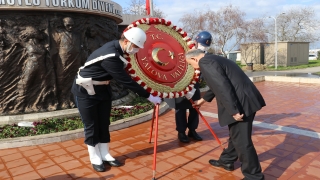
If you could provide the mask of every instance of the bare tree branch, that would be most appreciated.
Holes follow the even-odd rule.
[[[205,26],[207,18],[206,17],[204,13],[198,10],[196,10],[191,14],[187,14],[183,15],[183,17],[179,20],[183,25],[182,29],[187,32],[188,32],[189,37],[192,38],[200,31],[205,29]]]
[[[123,12],[125,14],[141,15],[145,15],[147,14],[146,9],[146,1],[144,0],[130,0],[129,5],[129,7],[124,9]],[[166,14],[154,5],[153,14],[154,12],[154,17],[163,18],[165,18]]]
[[[244,19],[245,13],[241,11],[236,7],[231,6],[233,5],[230,5],[223,7],[219,10],[217,12],[211,11],[207,11],[206,16],[207,16],[208,24],[207,29],[208,29],[212,32],[213,38],[213,42],[214,46],[216,46],[220,48],[221,53],[225,56],[227,56],[227,53],[233,50],[237,47],[239,47],[240,43],[243,38],[243,31],[245,22]],[[227,43],[230,43],[230,46],[226,46]],[[232,43],[230,42],[233,41]]]
[[[295,41],[310,42],[314,42],[320,40],[320,32],[319,34],[320,28],[319,26],[320,22],[315,17],[315,13],[312,7],[307,7],[303,8],[294,8],[290,9],[283,14],[279,15],[277,18],[277,22],[278,32],[277,36],[279,41]],[[274,23],[269,23],[271,24],[267,27],[270,31],[271,32],[274,27]],[[271,33],[272,34],[272,35],[274,39],[274,33]]]

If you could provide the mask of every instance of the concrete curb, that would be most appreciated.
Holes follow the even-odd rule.
[[[209,90],[209,87],[207,86],[203,87],[205,88],[200,88],[200,92],[203,93],[201,92],[205,92]]]
[[[79,116],[79,113],[77,108],[72,108],[74,109],[59,110],[48,112],[36,113],[24,114],[18,115],[14,115],[0,116],[0,125],[8,124],[12,124],[17,123],[22,121],[26,121],[30,122],[37,121],[48,118],[66,118],[70,117]],[[112,101],[112,106],[115,106],[131,100],[136,97],[136,95],[132,93],[130,93],[124,97],[114,101]]]
[[[316,84],[320,84],[320,79],[316,78],[300,77],[295,77],[277,76],[254,76],[249,78],[252,80],[250,81],[255,82],[268,81],[281,82],[285,82],[302,83],[307,83]]]
[[[13,138],[0,140],[0,149],[14,148],[16,147],[31,146],[65,141],[84,137],[83,129],[78,129],[76,130],[68,131],[48,134],[33,136]],[[150,110],[146,112],[132,117],[131,117],[113,122],[111,124],[109,127],[110,132],[130,127],[131,126],[151,120],[153,114],[153,110]],[[169,106],[164,102],[160,104],[159,110],[159,114],[162,114],[169,109]],[[78,115],[78,111],[73,109],[71,111],[70,109],[71,114],[75,113],[76,117]],[[65,111],[65,112],[69,112],[70,111]]]

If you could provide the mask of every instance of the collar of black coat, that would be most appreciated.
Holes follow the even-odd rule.
[[[210,53],[205,53],[204,57],[205,56],[213,55]]]
[[[117,51],[118,51],[121,56],[123,56],[124,53],[120,45],[120,44],[119,40],[114,40],[114,45]]]

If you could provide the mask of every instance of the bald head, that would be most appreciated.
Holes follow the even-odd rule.
[[[203,51],[199,49],[192,49],[188,51],[187,52],[185,55],[186,59],[190,59],[190,58],[198,56],[203,54],[204,56],[204,51]]]
[[[185,55],[186,59],[186,60],[188,63],[189,64],[194,68],[199,68],[199,61],[205,54],[202,50],[196,49],[192,49],[188,51],[187,51]]]

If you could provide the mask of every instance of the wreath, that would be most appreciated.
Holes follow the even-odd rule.
[[[149,79],[141,73],[137,73],[139,70],[132,60],[136,56],[124,53],[124,57],[128,62],[125,68],[128,73],[132,78],[135,81],[141,86],[148,92],[154,96],[158,96],[162,98],[177,98],[182,97],[194,88],[195,83],[199,80],[200,71],[197,69],[193,69],[189,64],[186,71],[189,71],[188,77],[192,77],[184,81],[184,83],[180,83],[178,87],[173,90],[168,92],[168,88],[163,87],[159,91],[159,86],[163,85],[156,83]],[[165,19],[155,18],[143,18],[136,21],[129,25],[124,31],[124,32],[133,27],[138,27],[146,31],[148,25],[158,25],[157,27],[166,33],[174,36],[177,41],[182,45],[185,51],[193,48],[194,44],[193,42],[182,29],[178,27],[173,25],[170,21],[166,21]]]

